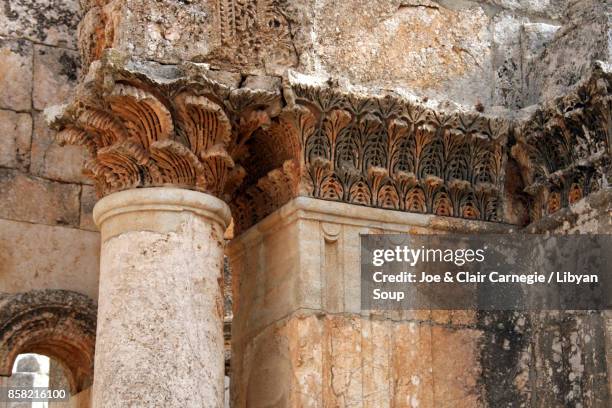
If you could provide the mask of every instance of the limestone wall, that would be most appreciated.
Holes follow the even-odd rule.
[[[137,0],[85,1],[87,11],[81,29],[80,49],[86,63],[98,59],[105,48],[116,48],[132,55],[166,63],[177,63],[185,60],[209,63],[213,68],[252,74],[284,75],[287,69],[330,78],[343,84],[351,83],[372,88],[389,88],[426,100],[433,98],[460,104],[466,109],[521,108],[563,92],[585,75],[593,59],[610,60],[609,5],[603,0],[311,0],[287,1],[257,0],[219,0],[203,2],[189,2]]]
[[[91,212],[94,201],[94,189],[81,173],[85,155],[80,147],[62,148],[53,142],[54,134],[44,122],[42,110],[51,105],[65,102],[76,85],[80,67],[79,55],[77,51],[76,30],[80,18],[78,1],[23,0],[19,1],[4,1],[0,10],[0,286],[0,292],[24,292],[31,289],[56,288],[75,290],[96,299],[97,295],[99,239],[91,218]]]
[[[610,5],[604,0],[78,0],[5,0],[0,8],[0,256],[0,292],[18,293],[41,288],[74,290],[97,300],[100,239],[90,216],[95,197],[93,185],[80,173],[86,157],[82,147],[59,147],[43,120],[43,108],[67,102],[77,83],[106,49],[114,48],[118,55],[167,66],[188,61],[209,65],[210,76],[234,87],[279,90],[293,70],[345,92],[376,94],[384,88],[429,107],[497,114],[504,118],[525,118],[531,111],[529,106],[562,94],[587,76],[595,59],[611,62]],[[292,201],[313,202],[315,207],[288,212],[283,209],[232,241],[230,252],[233,277],[234,308],[231,398],[233,407],[338,406],[400,407],[545,406],[605,407],[609,402],[612,366],[612,318],[595,313],[555,314],[481,314],[458,312],[363,313],[359,301],[359,234],[364,232],[507,231],[505,226],[297,198]],[[610,232],[609,194],[601,193],[530,226],[529,232]],[[256,170],[246,178],[258,178],[276,167],[264,168],[261,157],[253,155],[247,159]],[[516,170],[515,196],[523,198],[524,181]],[[522,206],[512,220],[524,221]],[[335,216],[326,215],[332,208],[342,208]]]
[[[606,316],[595,312],[530,312],[417,311],[373,312],[360,310],[360,233],[443,233],[451,231],[476,234],[512,232],[509,228],[495,224],[413,214],[405,214],[304,198],[297,198],[231,243],[229,252],[234,274],[234,318],[232,336],[232,407],[290,406],[295,407],[355,406],[370,407],[484,407],[517,406],[540,407],[566,406],[605,407],[609,405],[609,380],[605,357],[610,357],[610,341],[604,333],[611,329]],[[591,213],[582,220],[599,218],[602,226],[609,225],[609,192],[607,198],[594,197],[592,202],[583,201],[580,205],[588,212],[575,207],[566,212]],[[546,230],[553,231],[551,220],[543,220]]]

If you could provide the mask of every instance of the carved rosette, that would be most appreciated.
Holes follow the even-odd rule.
[[[145,66],[120,65],[106,60],[94,69],[78,90],[75,100],[51,120],[51,125],[58,130],[57,139],[60,144],[84,145],[93,157],[85,166],[85,173],[94,180],[99,197],[118,191],[140,187],[171,186],[197,190],[228,200],[246,173],[239,163],[248,152],[244,147],[254,131],[270,122],[270,118],[279,110],[279,94],[245,89],[232,89],[208,79],[204,71],[192,67],[189,72],[179,70],[170,77],[154,77]]]
[[[532,197],[531,217],[534,221],[553,213],[581,199],[589,194],[608,187],[611,176],[612,98],[612,75],[600,66],[596,65],[590,78],[578,87],[570,94],[552,101],[536,111],[532,117],[517,128],[517,143],[512,149],[512,155],[521,165],[527,191]]]

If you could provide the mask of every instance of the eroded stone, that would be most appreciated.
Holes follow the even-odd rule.
[[[24,40],[8,40],[0,39],[0,108],[10,109],[19,111],[30,110],[32,106],[32,81],[33,49],[32,44]]]
[[[7,169],[0,169],[0,195],[2,199],[0,203],[0,217],[8,219],[53,225],[65,225],[78,226],[80,210],[79,197],[80,186],[50,181],[27,175],[18,171]]]
[[[301,68],[307,72],[347,78],[354,83],[393,87],[404,87],[430,97],[443,94],[450,99],[472,106],[478,102],[488,104],[490,100],[490,89],[482,86],[482,76],[490,69],[491,37],[489,18],[481,7],[477,5],[455,10],[430,2],[424,2],[380,1],[376,2],[362,1],[343,2],[328,0],[316,4],[310,25],[302,27],[303,31],[311,32],[312,45],[304,47],[300,58]]]
[[[54,180],[73,183],[79,183],[92,184],[91,180],[83,175],[83,169],[87,159],[87,154],[86,149],[81,146],[69,146],[63,147],[58,145],[55,140],[56,132],[50,129],[46,123],[42,113],[36,112],[34,115],[34,129],[31,150],[31,172],[35,175]]]
[[[42,110],[49,106],[65,102],[71,94],[76,84],[80,64],[77,52],[59,48],[37,45],[34,47],[33,96],[34,109]]]
[[[64,0],[60,1],[48,0],[6,0],[0,10],[0,35],[9,37],[26,38],[33,41],[56,46],[62,46],[72,48],[76,48],[75,30],[79,20],[79,0]]]
[[[32,119],[29,113],[16,113],[12,111],[4,110],[0,110],[0,134],[3,138],[0,144],[0,167],[4,167],[17,168],[23,170],[28,168],[30,161],[30,150],[32,126]]]

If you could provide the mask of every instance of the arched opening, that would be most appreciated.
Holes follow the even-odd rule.
[[[31,366],[35,367],[34,359],[24,359],[23,355],[41,355],[39,366],[48,364],[50,370],[54,370],[50,379],[63,379],[71,394],[74,395],[90,387],[93,381],[93,370],[96,317],[96,306],[88,297],[73,292],[60,290],[42,290],[13,295],[5,295],[0,301],[0,376],[11,377],[15,368],[19,369],[21,361],[30,361]],[[23,368],[29,367],[23,362]]]
[[[64,368],[62,364],[54,359],[44,355],[34,353],[18,354],[12,369],[12,373],[10,377],[0,377],[0,387],[17,389],[46,388],[58,391],[63,391],[67,397],[70,397],[70,388],[69,381]],[[38,401],[34,402],[22,402],[18,403],[18,407],[29,408],[45,408],[55,406],[47,401]],[[12,403],[6,402],[0,402],[0,408],[11,407],[15,406],[15,402]]]

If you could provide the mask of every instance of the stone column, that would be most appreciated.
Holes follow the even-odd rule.
[[[223,407],[224,393],[224,357],[222,288],[223,234],[230,218],[229,208],[224,202],[208,194],[182,189],[161,187],[134,189],[113,193],[100,200],[94,208],[94,218],[101,231],[102,242],[100,276],[100,288],[93,400],[93,407],[165,406],[170,407]]]

